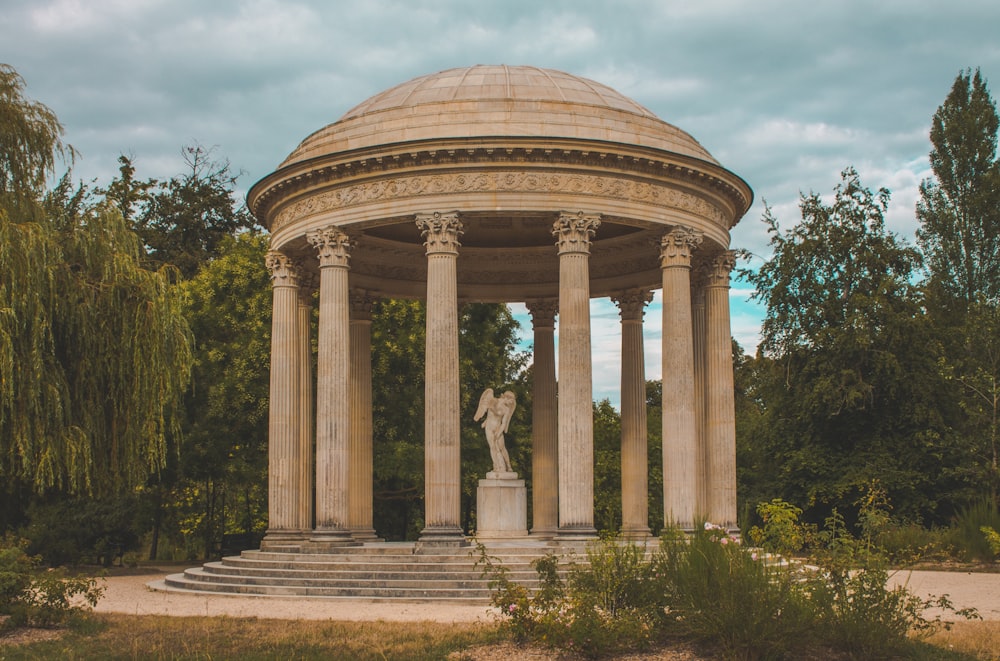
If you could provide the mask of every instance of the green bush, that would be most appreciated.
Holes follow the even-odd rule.
[[[28,541],[6,536],[0,543],[0,614],[10,615],[4,625],[8,627],[24,626],[51,627],[61,624],[77,614],[96,605],[104,590],[94,578],[67,576],[62,568],[38,571],[39,558],[30,556],[26,552]]]
[[[951,527],[948,538],[960,560],[987,562],[992,561],[994,555],[987,539],[980,530],[984,527],[989,527],[995,530],[1000,530],[1000,515],[995,504],[990,499],[984,499],[960,511],[956,516]]]
[[[754,550],[747,548],[721,528],[707,523],[687,540],[677,534],[664,536],[656,565],[669,586],[669,614],[680,631],[695,640],[719,646],[725,658],[754,659],[778,657],[807,644],[814,617],[806,592],[802,590],[788,566],[765,563]]]
[[[941,625],[940,617],[929,621],[923,613],[932,606],[967,617],[977,617],[972,611],[955,611],[946,598],[922,601],[903,587],[887,589],[888,557],[877,543],[892,528],[885,498],[874,492],[860,501],[860,536],[853,535],[836,509],[821,530],[799,523],[797,507],[775,500],[761,509],[764,526],[756,533],[774,549],[808,545],[812,566],[781,562],[747,547],[721,527],[708,523],[689,534],[671,528],[665,531],[656,549],[608,538],[588,547],[586,563],[571,564],[566,582],[560,581],[557,557],[549,555],[534,562],[542,586],[534,593],[510,580],[506,569],[479,546],[484,572],[490,577],[501,622],[515,638],[545,643],[592,658],[642,648],[670,638],[681,638],[712,648],[718,657],[727,659],[818,658],[826,653],[868,659],[905,656],[913,651],[913,637]]]
[[[805,532],[799,520],[803,510],[777,497],[768,503],[760,503],[755,510],[763,523],[763,527],[753,526],[748,534],[754,544],[761,547],[767,551],[790,556],[801,551],[806,541]]]

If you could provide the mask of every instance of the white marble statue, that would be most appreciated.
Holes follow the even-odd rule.
[[[509,424],[516,405],[515,393],[508,391],[495,398],[493,388],[487,388],[481,396],[478,409],[473,420],[478,422],[485,414],[485,419],[482,423],[490,449],[493,465],[493,472],[500,474],[513,472],[505,445],[504,435],[508,430]]]

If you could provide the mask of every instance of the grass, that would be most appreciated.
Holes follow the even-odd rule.
[[[239,659],[245,661],[272,659],[309,659],[380,660],[391,659],[436,660],[446,658],[449,653],[497,641],[497,627],[477,624],[311,621],[291,621],[249,618],[142,616],[111,614],[94,614],[58,639],[17,646],[0,646],[0,661],[54,659],[84,660],[167,659]]]
[[[457,659],[465,658],[462,652],[471,648],[498,643],[503,639],[495,625],[467,624],[308,621],[289,621],[251,618],[140,616],[96,613],[79,622],[58,639],[16,646],[0,646],[0,661],[53,659],[165,659],[178,660],[239,659],[243,661],[270,659],[414,659],[443,659],[454,653]],[[956,622],[950,631],[940,631],[912,649],[913,659],[964,661],[1000,661],[1000,622]],[[503,648],[508,656],[512,648],[508,645]]]

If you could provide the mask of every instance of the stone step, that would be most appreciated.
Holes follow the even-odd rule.
[[[317,553],[288,548],[285,552],[273,550],[252,550],[170,576],[154,588],[232,594],[337,598],[359,598],[381,600],[445,600],[487,604],[490,598],[490,576],[483,573],[487,566],[480,561],[484,552],[475,547],[421,548],[411,543],[390,543],[380,542]],[[560,563],[563,575],[567,572],[570,561],[585,559],[584,549],[573,546],[556,549],[545,543],[502,542],[485,547],[491,563],[504,566],[508,579],[531,589],[539,587],[538,575],[530,563],[556,550],[563,556]]]
[[[207,563],[199,570],[210,575],[245,576],[268,576],[278,578],[316,578],[353,580],[376,579],[398,576],[406,576],[417,577],[421,580],[429,581],[473,577],[488,580],[489,576],[471,568],[459,570],[437,571],[431,568],[421,571],[408,571],[406,567],[392,568],[372,568],[361,565],[335,570],[319,570],[304,568],[287,568],[277,569],[271,568],[231,566],[218,563]],[[514,581],[531,581],[537,577],[537,572],[527,567],[520,568],[508,567],[507,576]]]
[[[167,589],[222,594],[240,594],[262,596],[293,597],[314,597],[373,600],[378,601],[455,601],[474,604],[489,604],[489,590],[479,589],[438,588],[427,586],[406,589],[400,588],[365,587],[355,588],[333,587],[321,587],[310,585],[255,585],[240,583],[223,583],[195,581],[186,578],[184,574],[176,574],[165,577],[163,586]]]

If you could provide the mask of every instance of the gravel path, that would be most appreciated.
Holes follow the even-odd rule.
[[[216,595],[152,590],[148,585],[162,585],[163,577],[178,570],[171,568],[140,575],[111,577],[107,579],[105,596],[99,601],[96,611],[135,614],[160,614],[176,616],[217,616],[356,621],[384,621],[491,622],[492,618],[490,607],[443,603],[398,603],[374,602],[360,599],[298,598]],[[1000,621],[1000,573],[983,573],[936,571],[899,571],[891,577],[891,584],[903,584],[920,597],[947,595],[956,608],[974,607],[985,620]]]

